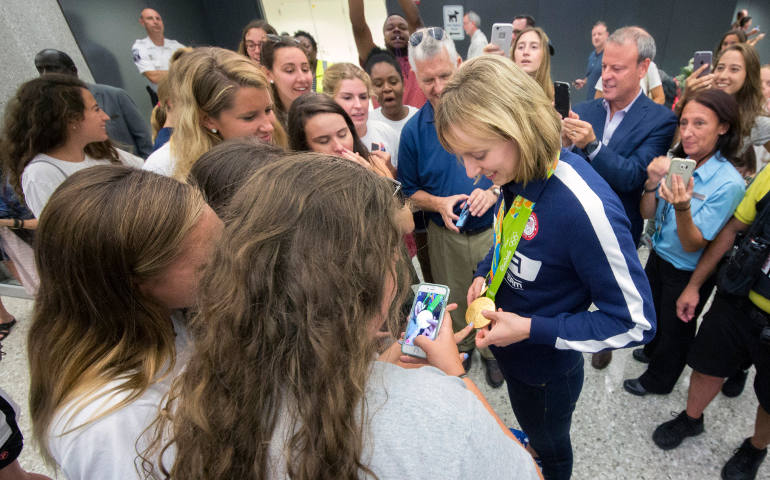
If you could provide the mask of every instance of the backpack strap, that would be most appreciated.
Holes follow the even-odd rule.
[[[59,166],[54,163],[44,159],[36,159],[27,164],[29,165],[37,163],[44,163],[49,165],[53,167],[61,173],[65,180],[68,176]]]

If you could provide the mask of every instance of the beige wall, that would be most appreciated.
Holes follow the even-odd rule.
[[[267,20],[279,33],[285,31],[292,34],[297,30],[304,30],[312,34],[318,43],[318,59],[336,62],[346,61],[358,64],[356,48],[349,19],[347,0],[261,0]],[[386,18],[385,0],[364,0],[367,22],[371,30],[376,45],[384,46],[382,27]]]
[[[2,47],[0,51],[0,111],[4,112],[7,101],[15,92],[20,84],[38,75],[33,62],[35,53],[45,48],[55,48],[67,52],[73,59],[79,71],[80,78],[89,82],[93,81],[90,71],[63,16],[56,0],[1,0],[0,5],[0,41]]]

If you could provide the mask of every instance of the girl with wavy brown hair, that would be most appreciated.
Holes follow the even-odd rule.
[[[268,81],[261,69],[252,61],[232,51],[213,47],[202,47],[184,55],[171,65],[169,75],[179,87],[170,94],[175,114],[175,126],[169,142],[154,152],[145,162],[144,169],[183,180],[187,177],[194,162],[204,153],[224,140],[254,136],[265,142],[286,146],[286,138],[274,115],[274,100],[271,94]]]
[[[459,478],[465,476],[489,477],[503,471],[516,478],[538,478],[535,465],[525,450],[507,436],[470,390],[473,382],[455,377],[464,373],[449,321],[445,321],[436,341],[422,341],[432,367],[405,369],[376,359],[376,333],[384,322],[396,333],[400,303],[409,287],[405,259],[400,250],[401,235],[393,217],[399,208],[390,183],[365,168],[344,159],[316,154],[297,154],[259,169],[236,195],[232,209],[240,214],[237,221],[230,222],[200,286],[200,312],[191,325],[197,348],[175,386],[166,412],[173,412],[159,427],[171,435],[176,456],[167,478],[245,479],[266,478],[320,479],[361,478]],[[457,432],[474,431],[472,438]]]
[[[70,479],[137,479],[137,450],[143,447],[142,433],[155,417],[171,380],[184,363],[186,344],[186,321],[178,309],[194,306],[199,271],[206,262],[222,224],[193,187],[153,173],[120,166],[97,166],[72,174],[53,194],[39,221],[35,257],[41,279],[29,333],[30,407],[34,436],[42,447],[45,457],[56,462]]]
[[[43,208],[56,187],[70,175],[81,169],[100,164],[121,163],[139,168],[143,164],[141,159],[114,147],[107,137],[106,122],[110,119],[100,108],[93,96],[82,81],[70,75],[56,74],[46,74],[21,85],[7,106],[0,150],[4,170],[10,183],[35,216],[39,217]]]

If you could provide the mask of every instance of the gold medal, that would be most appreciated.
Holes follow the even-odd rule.
[[[467,308],[465,317],[466,323],[474,325],[474,328],[479,329],[484,327],[490,323],[490,320],[482,315],[482,311],[495,311],[495,305],[494,301],[487,297],[482,295],[472,302]]]

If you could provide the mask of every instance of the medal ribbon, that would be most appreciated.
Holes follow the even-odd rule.
[[[494,245],[493,256],[488,279],[491,281],[485,295],[494,301],[495,297],[520,241],[529,218],[535,206],[535,202],[528,200],[520,195],[517,195],[507,213],[505,211],[505,201],[503,200],[494,219],[493,237]],[[551,177],[558,162],[558,157],[547,172],[547,180]]]

